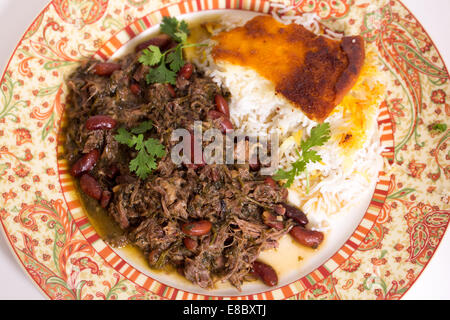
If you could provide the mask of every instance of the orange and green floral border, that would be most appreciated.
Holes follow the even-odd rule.
[[[333,28],[344,30],[350,34],[360,34],[378,48],[379,58],[389,79],[387,95],[380,107],[379,127],[382,132],[381,141],[386,148],[386,164],[366,213],[353,234],[333,257],[307,276],[281,288],[250,296],[218,297],[199,295],[169,287],[136,270],[101,240],[85,215],[67,170],[67,163],[60,157],[62,137],[57,135],[67,91],[63,78],[75,69],[80,61],[92,56],[106,60],[121,47],[165,16],[214,9],[239,9],[268,13],[272,8],[267,0],[187,0],[182,1],[138,0],[53,0],[43,11],[27,31],[13,54],[0,85],[0,220],[11,247],[26,271],[45,294],[52,299],[341,299],[399,299],[412,285],[432,257],[448,225],[450,214],[448,189],[450,174],[448,141],[450,137],[450,130],[435,130],[435,124],[449,124],[450,106],[446,101],[449,90],[449,75],[437,50],[421,25],[399,1],[335,0],[298,0],[284,1],[300,12],[314,12]]]

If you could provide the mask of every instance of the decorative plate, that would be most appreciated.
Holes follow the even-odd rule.
[[[284,3],[294,6],[297,13],[314,12],[329,24],[344,27],[348,33],[359,34],[378,48],[378,55],[390,80],[379,118],[387,165],[380,175],[375,191],[362,220],[341,248],[309,274],[280,288],[255,294],[220,297],[192,293],[160,282],[134,267],[102,241],[86,216],[69,178],[65,161],[59,159],[58,131],[64,110],[67,91],[64,81],[82,59],[91,56],[106,60],[129,41],[160,21],[163,16],[185,14],[214,9],[237,9],[269,13],[273,8],[267,0],[53,0],[30,26],[15,50],[0,82],[0,221],[12,249],[25,270],[46,296],[52,299],[199,299],[222,298],[257,299],[400,299],[413,284],[433,255],[449,223],[450,135],[449,125],[450,105],[447,100],[450,91],[449,74],[437,50],[421,25],[402,3],[396,0],[291,0]]]

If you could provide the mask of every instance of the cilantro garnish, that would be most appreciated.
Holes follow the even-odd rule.
[[[147,66],[153,66],[159,64],[162,58],[162,54],[159,47],[152,45],[151,44],[148,48],[143,50],[142,54],[139,58],[139,62]]]
[[[171,52],[167,55],[167,61],[170,65],[169,64],[170,68],[172,71],[177,72],[184,66],[185,62],[183,59],[183,50],[182,52],[183,47],[178,45],[175,49],[175,51]]]
[[[321,156],[314,150],[311,149],[314,147],[323,146],[330,138],[330,127],[329,123],[320,124],[312,129],[310,137],[306,140],[301,141],[300,150],[296,150],[299,159],[292,164],[292,168],[289,172],[281,169],[277,171],[277,173],[272,177],[277,181],[282,181],[286,180],[284,187],[289,188],[293,183],[295,178],[303,172],[307,171],[307,163],[313,163],[322,161]],[[308,174],[307,176],[307,183],[309,184]]]
[[[175,41],[179,44],[174,48],[172,48],[163,53],[160,51],[159,47],[152,45],[142,51],[142,54],[139,59],[139,62],[152,68],[147,75],[146,80],[148,84],[161,83],[167,83],[175,85],[176,83],[177,74],[186,63],[183,56],[183,49],[186,48],[196,46],[203,46],[200,44],[190,44],[186,42],[190,33],[187,23],[184,21],[179,22],[175,17],[164,17],[160,28],[162,32],[170,36]]]
[[[119,143],[124,144],[131,148],[134,148],[138,153],[137,157],[131,161],[129,167],[131,172],[135,172],[138,177],[145,180],[151,172],[157,168],[157,164],[156,160],[165,156],[166,153],[165,148],[158,140],[151,138],[144,140],[144,134],[153,128],[151,121],[141,123],[138,127],[133,128],[130,133],[123,127],[118,129],[117,134],[115,138]]]
[[[141,134],[145,133],[153,128],[153,125],[151,121],[144,121],[146,122],[142,122],[139,126],[132,129],[131,132],[135,134]]]
[[[180,42],[185,42],[190,33],[188,26],[188,25],[184,20],[180,22],[174,17],[169,17],[165,16],[162,21],[161,26],[160,28],[162,32],[172,37],[175,41]]]

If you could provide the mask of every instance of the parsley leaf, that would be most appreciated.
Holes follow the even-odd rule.
[[[138,127],[132,129],[131,132],[135,134],[139,134],[144,133],[151,130],[153,127],[153,125],[151,121],[144,121],[146,122],[142,122]]]
[[[322,146],[329,140],[331,136],[330,127],[329,123],[324,123],[314,127],[311,131],[311,135],[307,140],[303,140],[300,145],[300,149],[301,153],[297,149],[296,151],[299,157],[299,159],[292,164],[292,169],[288,171],[281,169],[277,171],[273,177],[274,180],[279,181],[286,181],[284,187],[289,188],[293,183],[296,177],[307,170],[307,163],[313,163],[322,161],[321,157],[317,152],[317,151],[310,149],[314,147]]]
[[[118,129],[118,133],[115,137],[116,141],[117,141],[122,144],[124,144],[130,147],[130,148],[134,146],[134,144],[132,144],[133,135],[126,130],[124,127]]]
[[[175,50],[167,55],[167,62],[170,63],[170,69],[175,72],[177,72],[185,65],[185,61],[183,59],[183,54],[182,47],[178,46]]]
[[[150,157],[144,152],[139,152],[136,158],[131,161],[130,164],[130,171],[135,172],[137,176],[141,178],[142,179],[146,179],[151,172],[157,168],[157,165],[154,157]]]
[[[166,152],[164,146],[161,144],[160,144],[158,140],[150,138],[144,142],[144,146],[147,152],[156,156],[157,157],[161,158],[165,156]]]
[[[315,146],[323,146],[330,138],[330,127],[329,123],[324,123],[314,127],[311,131],[310,137],[308,140],[304,141],[301,142],[301,148],[303,152],[304,152]]]
[[[162,54],[158,46],[150,45],[148,48],[142,51],[142,55],[139,58],[139,62],[147,66],[154,66],[160,63],[161,60],[163,55]]]
[[[144,138],[143,134],[139,134],[138,136],[133,136],[132,141],[132,147],[139,151],[143,149],[144,147]]]
[[[157,168],[157,164],[156,160],[165,156],[166,152],[165,148],[158,140],[151,138],[144,140],[144,133],[152,129],[153,126],[151,121],[141,123],[138,127],[131,129],[132,134],[124,128],[119,128],[115,137],[116,141],[129,147],[135,149],[138,153],[135,159],[131,160],[129,167],[131,172],[135,172],[138,177],[145,180],[151,172]]]
[[[172,39],[180,43],[185,42],[190,34],[189,27],[188,29],[188,24],[184,21],[179,22],[175,17],[166,17],[168,16],[164,17],[163,18],[160,28],[162,32],[172,37]]]
[[[179,23],[177,19],[174,17],[170,17],[164,16],[160,27],[161,31],[162,32],[172,37],[172,38],[175,37],[175,34],[177,31]]]
[[[142,54],[138,61],[147,66],[152,67],[146,77],[147,84],[160,83],[165,83],[176,84],[176,72],[180,70],[173,71],[167,68],[165,60],[165,56],[167,53],[162,54],[159,48],[155,46],[149,46],[148,49],[143,50]],[[155,65],[158,65],[155,69]]]
[[[185,33],[185,34],[189,36],[190,35],[190,31],[187,23],[185,23],[187,22],[183,20],[180,22],[179,29],[180,31]]]
[[[146,77],[146,80],[148,84],[160,83],[168,83],[174,85],[176,85],[176,80],[177,76],[176,72],[170,70],[166,67],[165,63],[161,63],[158,67],[150,70]]]
[[[180,40],[176,42],[182,43],[186,43],[188,38],[188,34],[187,34],[184,32],[177,32],[176,31],[175,36]]]
[[[286,171],[281,169],[277,171],[273,177],[274,180],[278,181],[287,180],[285,184],[285,186],[290,186],[292,185],[294,181],[295,175],[293,175],[291,171]]]
[[[311,163],[318,162],[322,161],[322,159],[315,150],[304,150],[302,154],[303,158],[306,163]]]
[[[178,44],[175,48],[171,48],[163,53],[160,51],[159,47],[152,45],[142,51],[142,53],[138,60],[141,63],[146,66],[152,67],[146,77],[147,84],[162,83],[176,84],[177,74],[186,63],[183,56],[183,49],[185,48],[199,46],[207,46],[204,44],[191,44],[187,43],[188,37],[190,34],[188,24],[184,21],[179,22],[175,17],[164,17],[160,27],[160,31],[172,37]]]

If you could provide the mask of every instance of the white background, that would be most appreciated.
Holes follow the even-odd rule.
[[[48,0],[0,0],[0,37],[1,41],[0,52],[0,68],[2,72],[17,43],[30,24],[48,2]],[[416,282],[406,294],[403,299],[441,299],[450,300],[450,236],[448,231],[429,264]],[[450,8],[450,0],[402,0],[424,26],[439,49],[446,63],[450,68],[450,20],[449,16]],[[9,248],[7,242],[1,233],[0,238],[0,299],[44,299],[43,295],[22,270]]]

